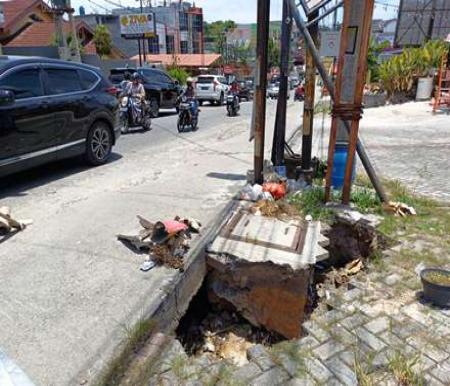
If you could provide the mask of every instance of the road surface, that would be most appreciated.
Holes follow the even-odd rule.
[[[252,103],[242,103],[241,116],[230,118],[225,116],[225,107],[202,106],[198,132],[177,133],[175,113],[165,113],[153,122],[153,131],[137,132],[122,136],[114,150],[112,160],[104,166],[89,169],[75,159],[45,166],[0,180],[0,205],[8,205],[16,218],[32,218],[35,224],[0,244],[0,348],[38,385],[55,385],[78,384],[85,379],[90,380],[92,364],[103,354],[109,353],[125,334],[124,327],[137,319],[142,310],[147,309],[162,296],[163,287],[174,275],[174,271],[161,267],[144,274],[138,269],[145,257],[134,254],[116,240],[115,234],[138,231],[136,215],[140,214],[152,221],[171,218],[177,215],[194,217],[206,224],[223,208],[235,192],[245,183],[246,171],[252,168],[253,144],[248,141]],[[291,102],[288,113],[290,132],[300,123],[302,104]],[[276,102],[268,101],[268,124],[272,129]],[[267,144],[271,144],[271,130],[267,130]]]

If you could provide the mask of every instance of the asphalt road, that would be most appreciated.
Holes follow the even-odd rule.
[[[136,233],[139,228],[135,216],[139,214],[153,221],[170,218],[176,215],[199,218],[206,225],[223,208],[232,196],[245,182],[246,171],[252,167],[253,143],[248,142],[252,104],[243,102],[240,117],[226,117],[225,107],[202,106],[198,131],[178,134],[176,126],[177,115],[167,111],[153,121],[153,130],[147,132],[137,131],[121,137],[110,162],[100,167],[90,169],[77,160],[68,160],[41,167],[0,180],[0,205],[8,205],[18,219],[32,218],[35,222],[28,229],[0,243],[0,349],[19,365],[37,385],[56,385],[77,384],[85,380],[90,381],[93,374],[113,352],[116,345],[125,336],[124,327],[136,321],[143,311],[155,306],[163,294],[165,285],[174,278],[174,271],[160,266],[147,273],[140,272],[139,267],[145,257],[133,253],[116,240],[117,233]],[[302,104],[291,102],[288,114],[291,133],[299,123]],[[267,143],[271,144],[271,134],[275,112],[275,101],[269,101]]]

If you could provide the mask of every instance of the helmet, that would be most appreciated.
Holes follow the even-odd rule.
[[[125,72],[124,75],[124,80],[130,80],[131,78],[131,74],[129,72]]]
[[[186,79],[186,84],[189,86],[193,84],[193,78],[189,77]]]
[[[134,73],[133,73],[131,78],[132,78],[133,81],[139,81],[140,79],[140,77],[138,73],[136,72]]]

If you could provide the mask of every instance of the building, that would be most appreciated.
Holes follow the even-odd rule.
[[[3,16],[0,22],[0,42],[3,47],[4,53],[9,54],[50,56],[59,57],[56,41],[56,34],[55,15],[50,7],[43,0],[11,0],[0,2],[0,6],[3,11]],[[82,53],[89,54],[96,54],[96,49],[93,41],[94,31],[88,24],[78,19],[74,26],[81,49]],[[64,21],[63,26],[65,37],[68,42],[69,50],[75,48],[70,43],[70,37],[72,34],[72,27],[68,22]],[[124,57],[123,53],[115,47],[112,47],[112,58],[120,58]]]
[[[179,2],[177,1],[165,6],[143,7],[143,13],[154,13],[156,24],[156,36],[145,39],[145,53],[156,54],[200,54],[204,52],[203,29],[203,9],[193,6],[188,2]],[[129,58],[139,54],[139,46],[138,41],[134,39],[130,40],[124,39],[120,33],[120,16],[126,14],[141,13],[141,8],[129,8],[114,9],[111,14],[94,14],[77,16],[76,19],[84,21],[93,28],[99,24],[103,24],[108,28],[111,33],[114,44],[122,50]]]
[[[428,1],[408,0],[400,0],[399,8],[398,23],[395,34],[395,47],[415,46],[419,46],[429,39],[445,39],[450,33],[450,0],[432,0]]]
[[[203,71],[209,71],[221,67],[221,55],[217,54],[147,54],[145,58],[145,62],[150,65],[169,67],[175,65],[186,70],[193,75],[197,75]],[[138,61],[140,57],[136,56],[131,58],[133,60]]]
[[[374,19],[372,22],[371,34],[374,40],[378,43],[382,43],[388,41],[391,47],[395,46],[394,45],[396,28],[397,26],[397,19],[384,20],[380,19]]]

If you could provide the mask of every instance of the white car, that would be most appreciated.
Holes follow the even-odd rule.
[[[223,105],[227,93],[229,89],[229,85],[228,85],[225,77],[217,75],[201,75],[197,77],[196,86],[196,95],[197,99],[201,105],[204,101],[208,101],[213,104]]]

